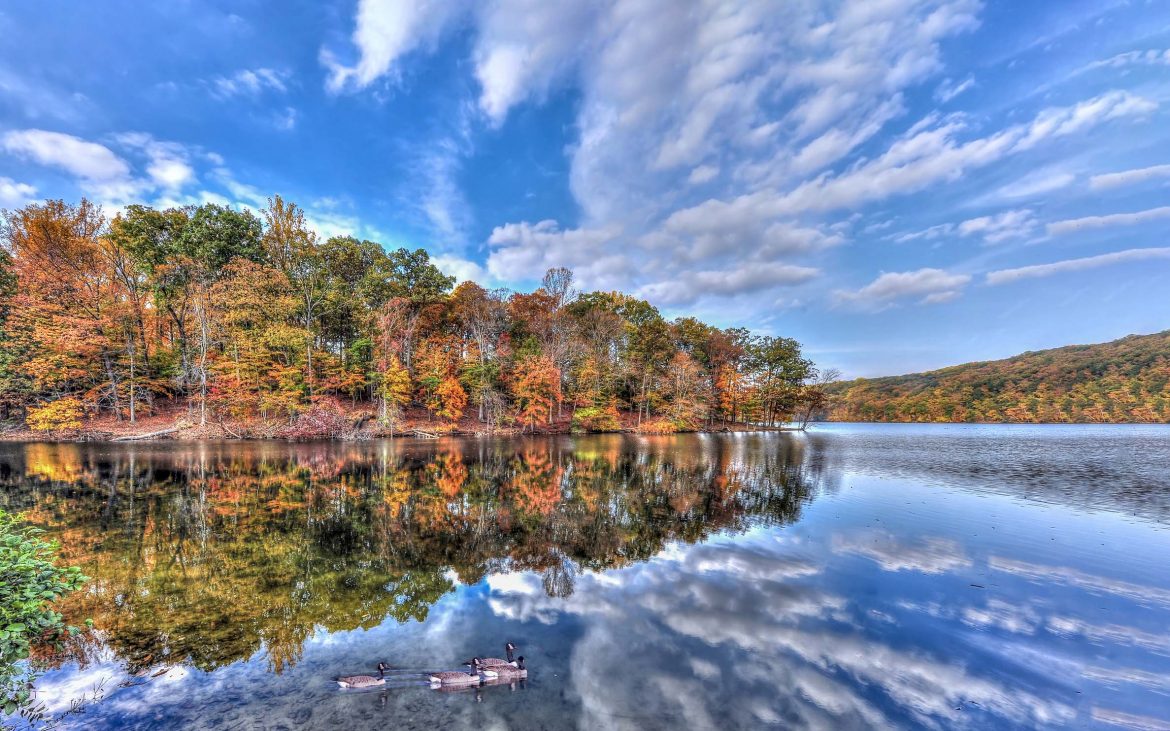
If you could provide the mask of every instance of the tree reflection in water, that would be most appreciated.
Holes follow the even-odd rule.
[[[459,582],[474,583],[493,573],[521,570],[539,571],[549,597],[568,597],[581,571],[603,571],[654,557],[669,541],[697,542],[717,532],[795,521],[819,477],[804,440],[769,441],[765,450],[753,436],[730,440],[598,436],[576,439],[450,440],[422,443],[307,444],[243,443],[115,446],[62,444],[10,445],[0,452],[0,507],[20,511],[61,543],[64,561],[82,566],[92,583],[66,600],[62,609],[71,621],[92,617],[94,632],[77,637],[61,656],[38,658],[44,666],[85,659],[105,646],[139,674],[159,665],[189,664],[206,671],[265,652],[270,668],[278,673],[298,661],[305,641],[319,628],[332,632],[377,626],[387,619],[424,621],[430,607]]]

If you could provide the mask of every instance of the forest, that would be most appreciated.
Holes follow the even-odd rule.
[[[131,204],[110,217],[91,202],[46,201],[2,213],[0,265],[0,416],[13,432],[27,430],[58,438],[177,431],[182,436],[307,438],[378,436],[409,428],[429,433],[515,431],[688,431],[748,425],[768,427],[794,421],[803,425],[825,401],[824,381],[795,340],[713,327],[689,316],[668,321],[651,303],[619,292],[577,292],[569,269],[550,269],[534,292],[516,292],[457,282],[434,265],[424,249],[388,251],[378,243],[343,235],[320,239],[297,206],[274,195],[260,214],[213,204],[164,209]]]
[[[1111,422],[1170,423],[1170,331],[1148,335],[1131,336],[1103,344],[1071,346],[1027,353],[1004,360],[965,364],[925,373],[833,383],[828,389],[831,405],[826,416],[835,421],[934,422],[1107,423]]]

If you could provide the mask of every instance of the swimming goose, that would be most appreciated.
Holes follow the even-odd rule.
[[[468,673],[456,671],[442,672],[433,673],[429,677],[430,682],[434,685],[464,685],[477,684],[481,681],[480,670],[480,660],[478,657],[472,659],[470,663],[472,670]]]
[[[335,680],[341,688],[362,688],[385,684],[384,672],[388,667],[380,661],[377,666],[378,670],[378,676],[360,675],[340,677]]]
[[[514,661],[513,653],[516,648],[516,646],[510,642],[506,642],[505,647],[507,659],[493,658],[483,658],[478,660],[481,667],[487,667],[510,664]],[[465,660],[462,665],[472,666],[472,660]]]
[[[525,660],[523,656],[519,656],[515,662],[486,666],[481,664],[480,669],[483,674],[489,678],[512,679],[516,679],[527,678],[527,670],[525,666]]]

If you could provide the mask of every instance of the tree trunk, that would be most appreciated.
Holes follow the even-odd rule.
[[[112,391],[113,407],[118,421],[121,421],[120,402],[118,395],[118,384],[117,379],[112,367],[108,352],[103,352],[103,360]]]

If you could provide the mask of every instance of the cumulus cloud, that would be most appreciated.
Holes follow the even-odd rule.
[[[380,76],[395,73],[399,59],[410,52],[434,43],[465,4],[457,1],[436,0],[359,0],[352,41],[359,53],[358,61],[351,66],[341,62],[333,51],[323,49],[319,58],[329,71],[327,88],[334,92],[367,86]]]
[[[117,141],[126,146],[142,151],[148,158],[146,172],[151,180],[159,187],[171,191],[181,188],[195,179],[195,172],[189,161],[189,155],[185,147],[176,143],[160,141],[145,133],[135,132],[116,136]]]
[[[21,206],[33,199],[36,195],[36,188],[31,185],[18,182],[8,177],[0,176],[0,208],[13,208]]]
[[[1170,258],[1170,246],[1132,249],[1100,255],[1066,260],[1045,264],[1026,266],[989,272],[986,276],[986,284],[996,285],[1014,282],[1023,279],[1040,278],[1062,273],[1086,270],[1122,263],[1155,259]]]
[[[1139,184],[1151,180],[1166,178],[1170,178],[1170,163],[1148,167],[1095,175],[1090,178],[1090,187],[1095,190],[1101,190],[1130,185]]]
[[[438,254],[431,257],[431,262],[447,275],[455,276],[458,282],[472,281],[482,285],[491,281],[492,277],[484,268],[475,262],[449,254]]]
[[[1047,225],[1047,232],[1051,235],[1061,235],[1080,232],[1087,230],[1117,226],[1131,226],[1164,219],[1170,217],[1170,205],[1156,208],[1133,212],[1083,217],[1052,222]]]
[[[883,273],[872,282],[856,291],[838,290],[836,296],[839,302],[856,304],[871,308],[883,308],[905,298],[918,298],[919,304],[937,304],[955,299],[971,279],[971,275],[950,273],[936,268],[923,268],[915,271]]]
[[[500,281],[514,281],[527,278],[537,278],[550,267],[566,266],[574,270],[583,286],[602,288],[612,287],[623,279],[623,273],[631,268],[632,262],[619,252],[605,253],[617,239],[620,233],[619,229],[576,229],[562,230],[555,221],[547,220],[533,224],[526,222],[504,224],[494,229],[489,238],[490,253],[487,263],[487,272]]]
[[[67,134],[37,129],[27,129],[5,133],[1,141],[6,151],[47,166],[59,167],[80,178],[90,181],[107,181],[129,177],[130,166],[107,147]]]
[[[83,190],[102,199],[123,200],[135,195],[142,187],[132,178],[130,165],[106,146],[63,133],[36,129],[8,131],[0,140],[4,150],[16,156],[45,166],[58,168],[77,178]]]

